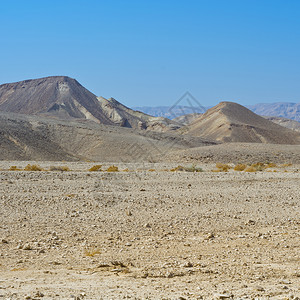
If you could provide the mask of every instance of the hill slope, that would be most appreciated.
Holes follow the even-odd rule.
[[[168,152],[172,150],[215,144],[201,138],[178,135],[174,133],[165,133],[132,129],[100,124],[90,121],[72,119],[65,121],[42,117],[0,112],[0,160],[83,160],[108,161],[150,161],[162,157]]]
[[[286,144],[300,144],[300,134],[289,129],[285,128],[257,115],[241,105],[231,102],[221,102],[220,104],[210,109],[191,124],[185,128],[185,132],[195,136],[199,136],[224,142],[250,142],[263,143]]]

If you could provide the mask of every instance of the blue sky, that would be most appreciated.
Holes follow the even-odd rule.
[[[0,1],[0,26],[1,30],[0,47],[0,84],[10,82],[53,75],[66,75],[74,78],[98,96],[113,97],[129,106],[148,106],[171,105],[188,90],[203,106],[214,105],[223,100],[234,101],[243,104],[286,101],[291,102],[300,102],[300,0],[210,0],[170,1],[166,0],[138,1],[100,1],[84,0],[44,1]]]

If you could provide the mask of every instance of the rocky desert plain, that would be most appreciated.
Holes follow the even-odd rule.
[[[97,97],[82,87],[76,80],[61,76],[0,85],[0,299],[179,299],[300,299],[300,133],[279,124],[256,114],[236,103],[224,102],[193,118],[190,124],[154,117],[129,109],[115,100]]]

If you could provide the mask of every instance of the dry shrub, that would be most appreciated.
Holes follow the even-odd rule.
[[[124,172],[129,172],[129,169],[127,168],[122,171]]]
[[[113,166],[110,166],[107,170],[107,172],[118,172],[119,171],[117,166],[111,165]]]
[[[219,170],[224,172],[228,172],[229,168],[230,170],[231,168],[228,164],[218,163],[217,162],[216,166]]]
[[[234,171],[244,171],[246,169],[247,165],[243,164],[238,164],[234,167]]]
[[[97,171],[103,171],[101,170],[102,166],[103,165],[95,165],[88,170],[92,172]]]
[[[278,166],[274,163],[268,163],[266,166],[266,168],[275,168]]]
[[[21,171],[21,169],[19,168],[16,167],[18,166],[11,166],[9,169],[9,171]]]
[[[65,166],[50,166],[50,171],[59,171],[63,172],[66,171],[70,171],[69,167]]]
[[[38,165],[32,165],[28,164],[24,169],[26,171],[43,171],[43,169]]]
[[[284,163],[286,164],[282,164],[281,167],[288,167],[293,165],[290,163]]]
[[[153,169],[150,169],[147,171],[151,172],[155,172],[157,170]]]
[[[93,257],[98,254],[102,254],[101,253],[100,249],[92,247],[93,248],[85,249],[84,251],[84,255],[89,257]]]

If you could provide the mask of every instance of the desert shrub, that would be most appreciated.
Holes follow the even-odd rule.
[[[268,163],[266,166],[266,168],[274,168],[278,166],[274,163]]]
[[[110,166],[107,170],[107,172],[118,172],[119,171],[117,166],[111,165],[113,166]]]
[[[26,171],[43,171],[43,169],[38,165],[32,165],[28,164],[24,169]]]
[[[234,171],[242,171],[246,169],[247,165],[243,164],[238,164],[234,167]]]
[[[151,172],[155,172],[155,169],[150,169],[147,171]]]
[[[248,172],[255,172],[258,170],[253,166],[249,166],[243,171]]]
[[[129,169],[127,168],[122,171],[124,172],[129,172]]]
[[[69,167],[65,166],[50,166],[50,171],[60,171],[64,172],[65,171],[70,171]]]
[[[84,255],[89,257],[93,257],[98,254],[102,254],[101,253],[100,249],[92,247],[93,248],[85,249],[84,251]]]
[[[101,170],[102,166],[103,165],[95,165],[93,166],[88,170],[92,172],[97,171],[103,171]]]
[[[230,170],[231,168],[228,164],[218,163],[217,162],[216,166],[219,170],[224,172],[228,172],[229,168]]]
[[[9,169],[9,171],[20,171],[22,170],[16,167],[18,166],[11,166]]]
[[[288,167],[293,165],[290,163],[284,163],[286,164],[282,164],[281,167]]]

